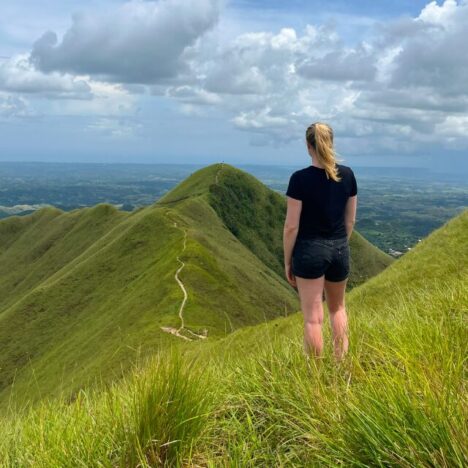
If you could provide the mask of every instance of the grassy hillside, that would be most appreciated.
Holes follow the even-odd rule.
[[[66,213],[54,208],[44,208],[26,216],[14,216],[0,222],[0,279],[0,314],[4,311],[14,302],[20,299],[32,289],[73,260],[123,220],[127,214],[119,211],[111,205],[101,204],[91,208],[86,208]]]
[[[178,311],[183,295],[174,275],[180,264],[177,260],[178,254],[186,265],[179,275],[189,295],[184,309],[185,327],[197,334],[206,330],[209,338],[226,334],[240,327],[294,312],[298,307],[298,300],[295,292],[286,282],[267,267],[226,229],[204,198],[194,196],[170,206],[156,204],[131,213],[119,212],[108,204],[66,213],[58,210],[45,209],[20,219],[15,217],[0,222],[0,234],[3,249],[0,255],[0,342],[2,349],[0,356],[0,402],[5,405],[13,383],[14,393],[21,399],[36,399],[65,390],[75,390],[101,376],[104,382],[116,377],[140,355],[150,355],[181,339],[163,331],[162,326],[179,327]],[[184,229],[187,233],[187,249],[183,250]]]
[[[429,349],[431,336],[436,333],[440,339],[445,339],[444,324],[453,320],[461,329],[465,328],[468,317],[468,209],[458,216],[452,219],[423,239],[418,245],[378,275],[370,279],[363,285],[352,290],[346,297],[346,304],[351,332],[355,335],[350,345],[361,358],[364,354],[363,343],[372,351],[374,346],[383,350],[399,339],[397,332],[404,332],[408,340],[407,345],[411,345],[412,336],[416,344],[419,337]],[[303,327],[302,314],[299,313],[258,325],[245,327],[220,340],[203,344],[202,349],[197,342],[193,344],[194,349],[188,348],[188,353],[201,356],[205,353],[219,357],[221,361],[232,356],[238,356],[240,351],[255,353],[263,347],[267,336],[272,340],[288,341],[299,336]],[[428,326],[435,326],[428,337],[421,336]],[[328,325],[324,323],[325,339],[330,340]],[[436,350],[432,350],[425,360],[434,355]],[[461,347],[468,351],[468,342]],[[376,340],[371,344],[365,341],[369,339]]]
[[[197,171],[154,204],[130,213],[119,211],[107,204],[66,212],[51,208],[42,209],[29,216],[8,218],[0,223],[0,408],[10,398],[12,387],[17,402],[33,401],[65,391],[75,392],[101,378],[104,383],[117,378],[139,357],[149,356],[172,344],[181,344],[184,338],[196,339],[207,334],[209,342],[245,326],[288,315],[300,309],[297,294],[283,278],[280,247],[285,206],[284,199],[249,175],[231,166],[216,164]],[[355,233],[352,242],[353,275],[361,281],[383,269],[390,258]],[[180,328],[181,321],[178,315],[183,294],[174,276],[182,261],[184,265],[179,274],[188,294],[183,310],[184,326],[179,337],[165,332],[162,327]]]
[[[285,197],[270,189],[253,176],[228,164],[215,164],[197,171],[158,202],[162,204],[171,204],[188,197],[192,194],[208,194],[209,203],[229,230],[247,247],[253,252],[268,266],[280,276],[284,275],[282,238],[286,206]],[[393,257],[383,252],[369,242],[355,230],[350,238],[351,262],[351,272],[348,285],[350,289],[364,282],[384,269],[394,261]]]
[[[365,284],[354,289],[347,297],[350,331],[350,347],[347,359],[338,366],[332,362],[331,345],[322,361],[307,363],[302,354],[302,327],[300,314],[245,328],[213,342],[197,341],[159,355],[148,367],[137,369],[123,381],[104,392],[81,392],[72,404],[57,401],[45,402],[38,408],[19,414],[11,413],[4,417],[0,429],[0,458],[6,466],[309,466],[431,466],[462,467],[468,464],[467,441],[466,342],[468,257],[468,209],[427,237],[405,256]]]

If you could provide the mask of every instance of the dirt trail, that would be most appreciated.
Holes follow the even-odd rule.
[[[185,287],[179,276],[180,271],[184,268],[185,264],[180,258],[181,257],[177,256],[177,261],[181,264],[175,273],[174,277],[177,282],[182,290],[184,297],[180,306],[178,314],[181,323],[179,328],[169,327],[161,327],[162,330],[168,333],[172,334],[188,341],[192,341],[193,339],[181,333],[184,331],[189,333],[193,336],[199,339],[206,339],[208,335],[204,334],[202,335],[193,332],[185,327],[183,312],[185,304],[188,298],[188,295]],[[183,230],[184,234],[184,239],[182,253],[186,250],[187,230],[182,228],[178,228]],[[175,221],[173,226],[177,227],[177,223]]]
[[[166,332],[188,341],[193,341],[193,339],[181,333],[183,332],[187,333],[198,339],[206,339],[207,337],[206,330],[204,334],[198,334],[185,327],[183,312],[184,307],[187,300],[188,296],[185,286],[178,276],[180,272],[186,264],[177,256],[177,261],[181,264],[174,276],[175,279],[182,290],[184,297],[180,306],[178,314],[181,323],[178,329],[177,328],[166,326],[161,326],[161,329]],[[219,184],[219,179],[218,177],[220,172],[223,168],[224,163],[222,161],[215,175],[215,184]],[[186,247],[187,233],[186,229],[178,228],[183,230],[184,234],[184,241],[181,253],[185,252]],[[233,331],[233,326],[228,315],[226,315],[231,327],[231,331]],[[173,226],[178,227],[176,221]]]

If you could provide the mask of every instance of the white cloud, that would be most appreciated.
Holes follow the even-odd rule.
[[[250,133],[254,145],[281,145],[302,139],[306,127],[314,120],[328,121],[334,127],[339,144],[348,144],[350,153],[373,153],[395,151],[410,153],[432,145],[468,148],[466,117],[468,106],[468,49],[465,45],[468,20],[468,1],[447,0],[441,4],[430,2],[415,18],[397,18],[384,24],[376,23],[372,32],[366,39],[350,43],[340,36],[333,24],[310,24],[300,30],[290,27],[242,32],[231,24],[228,35],[219,21],[222,0],[169,0],[149,1],[136,0],[125,3],[107,15],[74,14],[72,25],[60,40],[51,32],[44,34],[34,45],[29,63],[25,55],[0,65],[0,90],[66,98],[63,102],[50,104],[50,112],[94,116],[93,124],[88,128],[116,137],[138,134],[141,129],[135,123],[139,100],[149,100],[154,95],[177,101],[181,113],[202,118],[214,111],[226,118],[235,129]]]
[[[28,59],[28,54],[20,54],[0,62],[0,89],[8,92],[12,92],[28,94],[40,94],[47,97],[77,99],[91,99],[91,90],[89,85],[85,79],[68,74],[63,75],[56,72],[49,74],[43,73],[34,68]]]
[[[90,80],[88,82],[92,95],[92,99],[88,100],[75,100],[53,101],[49,102],[49,113],[57,115],[78,116],[85,115],[94,117],[98,116],[112,118],[123,116],[129,117],[135,115],[138,110],[138,96],[131,93],[120,84],[101,82]]]
[[[85,127],[85,131],[97,133],[112,139],[127,139],[132,138],[138,135],[142,128],[141,124],[133,119],[126,118],[104,117],[99,117],[91,122]]]
[[[451,142],[455,140],[459,140],[461,138],[465,139],[468,134],[468,115],[452,115],[454,116],[449,116],[442,122],[438,124],[436,129],[438,134],[442,135],[448,138]]]
[[[389,43],[399,43],[399,50],[393,59],[392,72],[389,83],[392,88],[406,88],[410,87],[416,92],[424,93],[426,87],[430,87],[432,92],[444,97],[451,96],[466,96],[468,92],[468,49],[466,45],[466,26],[468,22],[468,2],[462,1],[446,0],[440,7],[434,1],[426,6],[418,17],[410,21],[406,20],[396,21],[386,28],[386,36],[381,45],[385,47]]]
[[[457,9],[458,5],[456,0],[446,0],[440,7],[436,1],[432,1],[424,7],[419,15],[416,19],[416,21],[420,21],[426,23],[444,25],[445,27],[449,27],[455,23],[458,12]]]
[[[254,128],[255,129],[260,129],[266,127],[283,127],[289,123],[288,119],[286,117],[279,115],[271,115],[271,108],[267,107],[257,112],[243,112],[232,120],[237,127],[244,129]]]
[[[298,78],[296,71],[299,66],[305,66],[306,61],[312,56],[316,59],[318,65],[323,65],[324,55],[339,46],[337,37],[334,31],[321,27],[317,28],[310,25],[305,28],[304,35],[298,36],[295,30],[291,28],[283,28],[277,33],[267,32],[243,33],[227,43],[223,42],[222,31],[217,31],[217,35],[207,36],[200,44],[197,57],[193,60],[192,66],[204,87],[212,92],[236,95],[241,94],[260,95],[274,92],[280,86],[284,91],[291,87]],[[212,44],[219,44],[215,48]]]
[[[220,8],[219,0],[168,0],[150,1],[134,0],[124,4],[106,15],[74,14],[72,26],[64,35],[60,42],[54,32],[48,31],[35,42],[31,55],[31,61],[41,70],[46,72],[55,71],[91,75],[102,80],[126,83],[153,83],[171,78],[186,70],[187,66],[183,56],[185,49],[191,45],[217,22]]]
[[[312,120],[327,120],[336,128],[338,137],[357,139],[366,137],[368,146],[375,152],[380,148],[389,150],[392,141],[399,140],[393,147],[410,152],[418,145],[433,144],[435,134],[439,145],[443,145],[450,124],[463,129],[460,118],[468,109],[468,49],[465,45],[465,27],[468,22],[468,2],[447,0],[440,6],[433,2],[424,8],[419,16],[413,19],[396,19],[385,25],[377,25],[373,39],[353,45],[346,44],[331,27],[309,25],[302,34],[291,28],[283,28],[277,34],[267,31],[241,34],[225,43],[220,34],[218,47],[213,48],[213,33],[198,45],[198,55],[192,64],[201,86],[224,97],[222,103],[223,107],[235,115],[231,120],[235,127],[253,133],[253,144],[267,143],[269,134],[273,143],[286,142],[302,137],[302,131]],[[458,138],[461,145],[468,146],[468,135],[457,129],[452,138]]]
[[[18,96],[14,95],[10,95],[6,93],[0,92],[0,121],[3,120],[20,119],[37,117],[39,115],[32,110],[29,103],[25,98]]]
[[[199,87],[194,87],[185,85],[183,86],[175,86],[167,88],[165,94],[168,97],[176,99],[186,104],[211,105],[219,105],[222,101],[221,97],[218,95],[205,90]]]

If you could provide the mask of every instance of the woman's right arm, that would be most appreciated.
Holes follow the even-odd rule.
[[[350,240],[353,229],[355,224],[357,207],[357,195],[349,197],[345,209],[345,225],[347,233],[348,241]]]

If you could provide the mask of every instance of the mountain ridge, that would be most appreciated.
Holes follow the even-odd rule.
[[[285,205],[281,198],[250,175],[224,164],[210,166],[197,171],[152,205],[127,213],[107,204],[66,212],[48,207],[20,219],[8,218],[0,222],[0,239],[6,247],[0,250],[0,332],[0,404],[6,401],[14,381],[17,395],[29,395],[33,400],[56,393],[58,386],[71,392],[90,384],[94,379],[113,380],[132,363],[138,353],[149,356],[184,340],[165,332],[161,327],[177,328],[180,324],[178,314],[182,292],[173,275],[179,266],[177,257],[186,264],[179,276],[188,290],[188,299],[184,307],[184,320],[188,333],[200,334],[206,329],[209,339],[224,336],[236,329],[295,312],[300,308],[297,294],[284,279],[278,252],[272,258],[266,244],[280,244]],[[265,207],[266,218],[262,220],[257,216],[258,207]],[[184,237],[179,227],[187,233],[186,249],[182,252]],[[372,258],[378,251],[368,247],[368,257]],[[232,198],[236,198],[235,205],[224,207]],[[250,196],[242,200],[243,187]],[[248,200],[252,200],[257,210],[253,212]],[[235,236],[236,218],[239,227]],[[261,222],[254,224],[252,216]],[[239,235],[244,229],[248,236]]]

